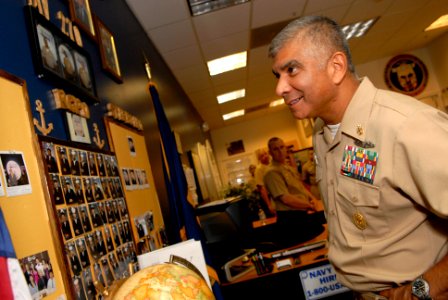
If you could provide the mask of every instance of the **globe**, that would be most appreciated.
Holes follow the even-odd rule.
[[[215,297],[204,279],[193,271],[183,266],[169,263],[151,266],[137,272],[124,282],[115,294],[113,300],[215,300]]]

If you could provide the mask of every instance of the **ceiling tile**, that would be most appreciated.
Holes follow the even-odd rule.
[[[250,2],[243,4],[237,5],[220,10],[195,17],[192,19],[200,42],[205,42],[243,31],[247,31],[249,27],[250,13]]]
[[[174,74],[184,88],[186,93],[194,92],[204,90],[210,88],[212,88],[209,75],[206,69],[203,65],[198,65],[186,68],[178,70],[174,70]]]
[[[181,48],[168,52],[163,52],[163,56],[171,69],[176,70],[203,64],[204,63],[199,47],[195,44],[189,47]]]
[[[190,20],[185,20],[177,23],[173,23],[169,25],[157,28],[149,31],[149,36],[156,46],[159,51],[163,54],[164,52],[171,51],[177,49],[195,45],[196,44],[196,40],[192,26]]]
[[[272,74],[272,60],[268,56],[268,50],[269,46],[267,45],[265,46],[251,49],[248,55],[248,68],[249,76],[256,76],[261,74],[265,74],[267,73]]]
[[[253,7],[251,27],[256,28],[283,21],[288,19],[292,19],[298,17],[302,11],[305,4],[307,0],[278,0],[274,1],[270,0],[254,0],[253,3]]]
[[[202,49],[204,57],[207,61],[229,55],[235,53],[244,51],[248,48],[249,40],[249,31],[245,30],[234,34],[228,35],[224,37],[215,39],[201,44]]]
[[[127,1],[129,6],[145,29],[150,30],[162,26],[188,19],[190,15],[188,6],[186,0],[167,0],[159,1],[138,0],[134,1]]]

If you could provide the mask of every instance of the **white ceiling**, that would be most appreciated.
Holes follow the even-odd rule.
[[[271,101],[279,98],[274,91],[276,81],[271,72],[271,62],[267,57],[268,42],[279,29],[274,24],[292,19],[302,15],[318,14],[331,17],[343,25],[381,16],[366,36],[350,41],[354,63],[359,64],[422,47],[445,32],[447,28],[424,32],[425,28],[439,16],[448,13],[448,0],[256,0],[192,18],[186,0],[126,0],[128,4],[159,51],[204,121],[208,123],[210,128],[214,129],[264,115],[282,108],[270,109],[258,109]],[[228,72],[212,77],[208,74],[206,61],[244,50],[248,50],[248,63],[246,68]],[[217,95],[246,87],[246,97],[219,105],[216,99]],[[222,115],[243,108],[251,108],[255,111],[231,120],[223,121]],[[250,47],[255,43],[258,47]]]

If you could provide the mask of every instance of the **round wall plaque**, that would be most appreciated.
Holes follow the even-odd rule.
[[[424,63],[418,58],[412,55],[406,55],[399,55],[392,58],[387,64],[385,71],[385,80],[387,85],[391,90],[413,96],[420,94],[426,87],[428,79],[428,72]]]

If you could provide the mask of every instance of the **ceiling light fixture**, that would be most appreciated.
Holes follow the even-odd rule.
[[[247,58],[247,53],[248,52],[244,51],[239,53],[233,54],[223,57],[209,61],[207,63],[210,75],[212,76],[237,69],[242,68],[246,66]]]
[[[277,106],[282,105],[285,103],[284,100],[285,99],[277,99],[279,100],[275,100],[271,102],[270,101],[269,107],[273,107]]]
[[[447,26],[448,24],[448,14],[440,16],[438,19],[437,19],[429,26],[423,31],[428,31],[436,29]]]
[[[372,18],[368,20],[355,23],[343,26],[342,29],[348,41],[351,38],[357,38],[362,36],[366,34],[367,32],[379,18],[380,17],[375,17],[377,18]]]
[[[217,10],[231,6],[248,2],[251,0],[188,0],[188,4],[190,9],[190,12],[192,16],[196,16]]]
[[[235,111],[224,115],[222,116],[224,121],[237,117],[242,116],[245,114],[245,110],[243,109],[241,110]]]
[[[222,94],[217,96],[218,103],[220,104],[231,101],[236,99],[241,98],[245,96],[245,89],[239,89],[241,90],[236,90],[228,93]]]

